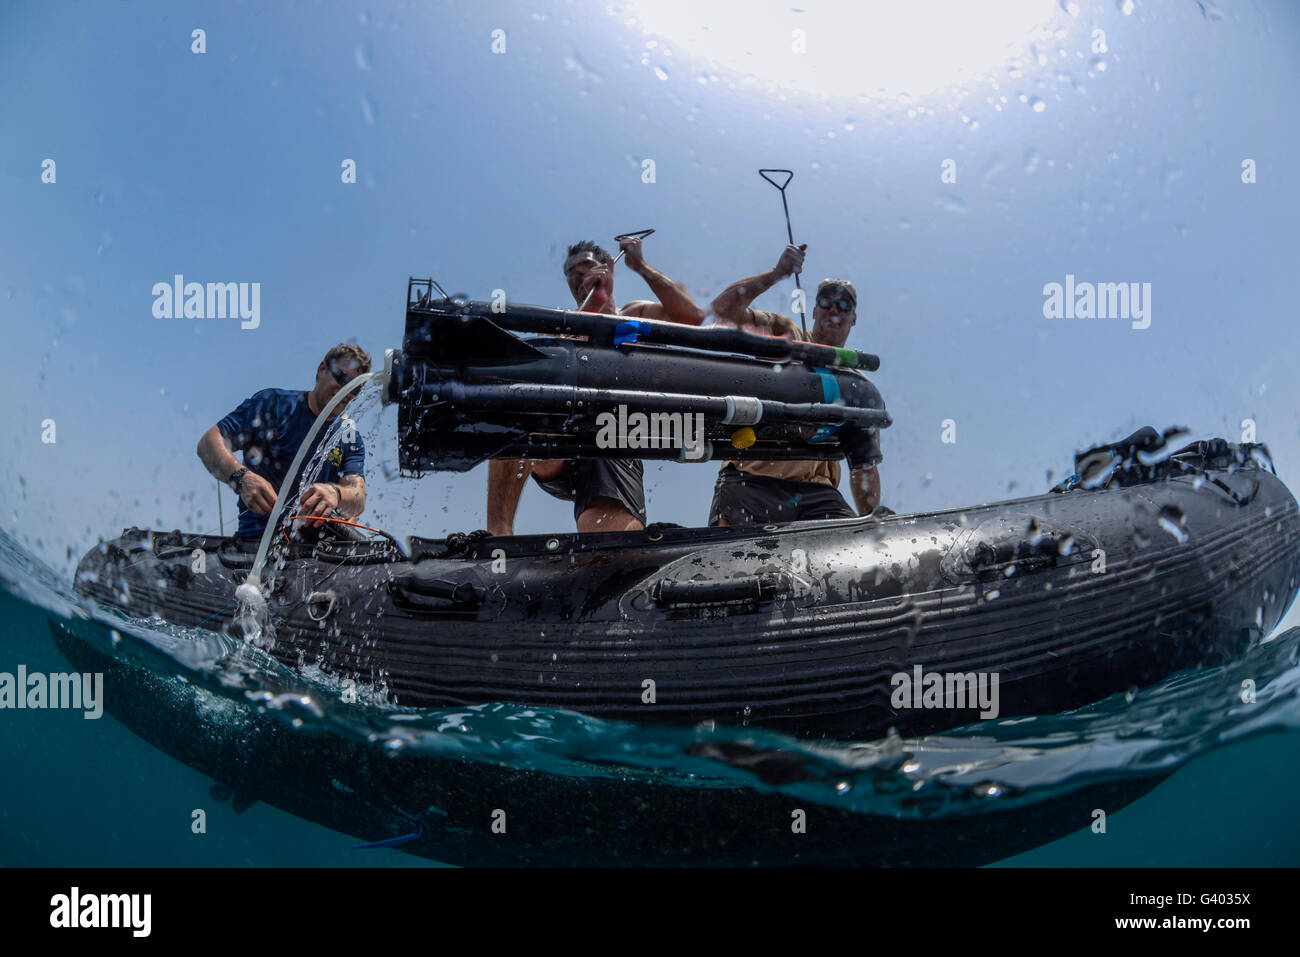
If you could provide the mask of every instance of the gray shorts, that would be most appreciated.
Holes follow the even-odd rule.
[[[555,497],[573,501],[575,520],[587,509],[595,498],[608,498],[619,502],[644,525],[646,521],[644,486],[644,470],[642,461],[634,459],[576,459],[564,461],[561,472],[554,479],[544,480],[533,476],[541,488]]]

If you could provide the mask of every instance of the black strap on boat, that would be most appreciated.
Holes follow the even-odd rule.
[[[453,557],[468,552],[473,545],[486,538],[492,537],[492,533],[485,529],[479,529],[466,533],[456,532],[448,535],[445,541],[445,550],[442,555],[436,557],[446,558]]]

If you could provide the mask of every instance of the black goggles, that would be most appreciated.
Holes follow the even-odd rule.
[[[841,297],[833,299],[825,296],[818,296],[816,302],[817,306],[823,309],[831,309],[833,305],[842,313],[846,313],[852,311],[855,307],[855,302],[847,297]]]
[[[349,375],[332,362],[327,364],[328,370],[336,382],[341,386],[346,385],[353,377]]]

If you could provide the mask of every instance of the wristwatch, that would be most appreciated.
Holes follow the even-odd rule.
[[[228,482],[236,494],[240,494],[240,489],[244,476],[251,470],[247,467],[241,467],[231,474]]]

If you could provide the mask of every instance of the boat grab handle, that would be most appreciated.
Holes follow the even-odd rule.
[[[406,608],[419,611],[442,611],[454,608],[469,609],[480,607],[483,597],[483,591],[470,582],[455,582],[439,579],[418,579],[413,576],[405,576],[390,580],[387,587],[397,603]],[[433,604],[421,599],[434,599],[451,604]]]
[[[653,591],[654,600],[661,605],[681,605],[770,600],[794,592],[788,577],[768,574],[750,576],[719,581],[677,581],[666,579],[661,580]]]
[[[970,568],[975,571],[987,571],[1014,564],[1028,571],[1057,565],[1061,549],[1059,540],[1053,536],[1045,536],[1036,542],[1022,541],[993,546],[983,541],[976,546],[969,560]]]

